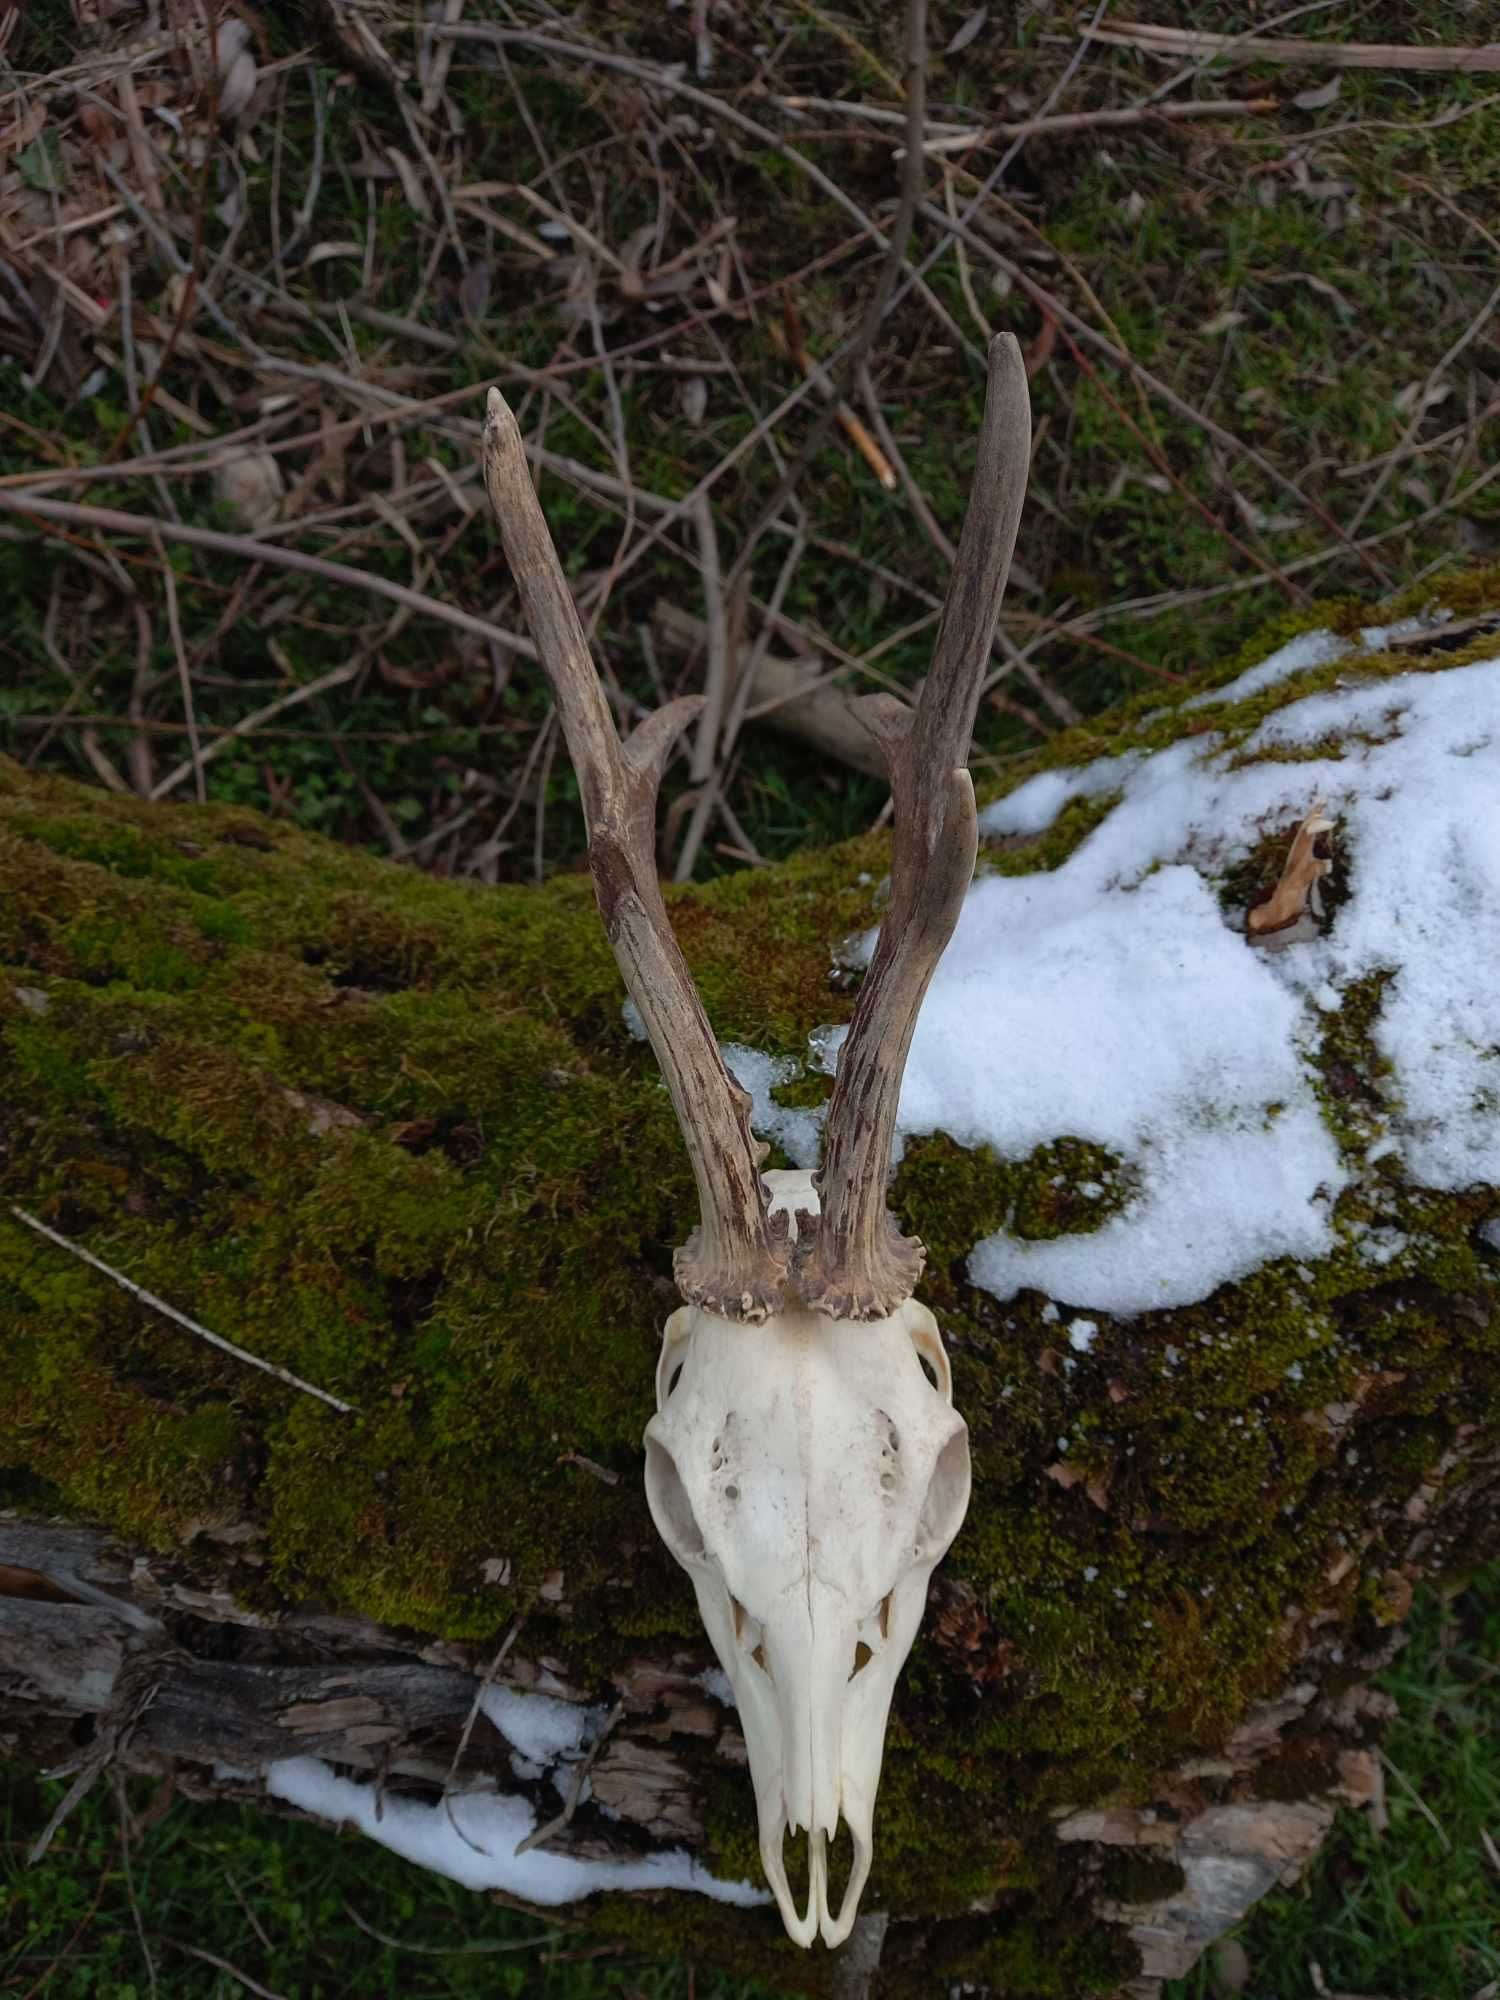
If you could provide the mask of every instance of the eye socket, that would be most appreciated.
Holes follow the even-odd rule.
[[[945,1445],[939,1455],[919,1518],[917,1555],[924,1558],[935,1551],[940,1554],[954,1538],[966,1512],[970,1490],[970,1465],[966,1432],[961,1426]]]
[[[952,1380],[948,1357],[934,1326],[916,1325],[911,1327],[910,1332],[917,1359],[930,1386],[947,1402],[952,1402]]]
[[[685,1564],[703,1555],[704,1541],[686,1490],[671,1455],[657,1439],[648,1435],[645,1479],[648,1501],[659,1532],[678,1561]]]

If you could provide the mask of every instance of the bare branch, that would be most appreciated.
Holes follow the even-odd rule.
[[[597,902],[627,989],[641,1013],[669,1090],[697,1182],[702,1222],[674,1259],[683,1298],[734,1319],[761,1320],[781,1306],[788,1255],[785,1217],[769,1218],[759,1167],[765,1148],[750,1135],[750,1098],[728,1073],[666,913],[656,872],[654,822],[659,777],[677,737],[703,706],[698,696],[672,701],[641,724],[623,745],[617,736],[582,627],[530,477],[519,427],[502,395],[490,390],[484,436],[484,476],[524,613],[550,684],[582,795]]]
[[[902,1076],[920,1004],[954,926],[973,871],[978,834],[972,782],[966,765],[983,674],[993,639],[1019,522],[1029,465],[1030,411],[1024,363],[1015,337],[1005,333],[991,343],[986,401],[972,490],[926,684],[915,715],[889,694],[862,697],[854,706],[885,749],[891,772],[895,830],[890,899],[875,953],[840,1060],[826,1127],[824,1163],[818,1178],[822,1217],[799,1263],[799,1284],[806,1304],[831,1318],[883,1318],[911,1294],[925,1254],[919,1241],[903,1237],[886,1206],[885,1191]]]

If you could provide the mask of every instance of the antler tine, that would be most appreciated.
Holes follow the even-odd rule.
[[[641,724],[623,744],[617,735],[574,603],[530,477],[519,427],[502,395],[490,389],[484,433],[484,474],[506,556],[550,685],[582,794],[597,903],[627,989],[640,1012],[665,1077],[697,1182],[701,1225],[675,1256],[675,1273],[684,1298],[730,1318],[758,1321],[781,1306],[788,1254],[785,1217],[769,1218],[759,1163],[764,1151],[749,1130],[750,1097],[729,1075],[665,911],[656,871],[654,820],[659,779],[674,741],[703,704],[698,696],[672,701]]]
[[[902,1236],[884,1198],[902,1077],[921,1001],[957,920],[978,851],[973,785],[966,766],[984,668],[989,656],[1013,551],[1028,474],[1031,426],[1026,373],[1017,340],[1005,333],[990,342],[986,401],[968,507],[937,636],[933,663],[915,714],[889,694],[866,697],[854,705],[881,742],[889,764],[894,804],[894,840],[890,896],[876,949],[839,1062],[828,1116],[819,1186],[821,1218],[804,1251],[799,1233],[799,1286],[805,1303],[824,1315],[842,1319],[882,1319],[912,1294],[926,1254],[919,1240]]]

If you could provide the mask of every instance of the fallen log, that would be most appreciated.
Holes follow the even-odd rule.
[[[574,1919],[810,1992],[1147,1992],[1311,1853],[1336,1804],[1379,1796],[1369,1675],[1390,1652],[1417,1581],[1459,1573],[1496,1547],[1500,1190],[1488,1076],[1497,898],[1479,802],[1500,689],[1492,634],[1362,634],[1353,615],[1171,710],[1138,707],[1067,738],[987,805],[980,875],[914,1041],[893,1206],[930,1249],[920,1294],[940,1312],[973,1441],[974,1495],[894,1705],[865,1915],[844,1956],[794,1953],[763,1902],[742,1744],[683,1579],[650,1530],[639,1475],[653,1361],[690,1185],[663,1090],[627,1019],[585,882],[500,891],[424,878],[236,809],[148,806],[0,766],[0,1735],[26,1764],[175,1771],[184,1790],[353,1820],[379,1839],[428,1839],[446,1793],[472,1879],[531,1901],[575,1898]],[[863,954],[845,941],[877,920],[885,851],[876,838],[668,898],[712,1022],[756,1097],[755,1123],[793,1165],[815,1144],[828,1055]],[[1332,824],[1320,905],[1276,951],[1246,934],[1316,804]],[[201,1340],[194,1324],[338,1399],[344,1411]]]

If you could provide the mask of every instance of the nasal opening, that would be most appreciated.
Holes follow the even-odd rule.
[[[871,1844],[841,1816],[831,1837],[822,1831],[790,1830],[783,1812],[771,1840],[762,1842],[762,1861],[788,1933],[795,1942],[807,1947],[818,1934],[830,1948],[844,1942],[852,1930],[870,1866]]]

